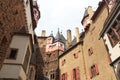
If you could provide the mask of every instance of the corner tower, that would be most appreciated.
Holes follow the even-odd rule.
[[[41,53],[44,61],[43,71],[44,79],[54,80],[58,80],[59,78],[59,71],[58,67],[59,65],[58,61],[58,57],[65,49],[65,42],[66,40],[62,34],[62,33],[59,32],[59,29],[55,37],[53,36],[53,32],[51,32],[50,36],[46,37],[47,38],[43,41],[44,43],[44,52],[42,49],[42,45],[40,48]],[[43,44],[39,44],[41,45]]]

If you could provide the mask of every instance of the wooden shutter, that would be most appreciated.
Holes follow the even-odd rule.
[[[76,70],[76,79],[79,80],[80,80],[80,76],[79,67],[77,67]]]
[[[64,60],[62,60],[62,67],[64,64]]]
[[[75,58],[78,58],[78,53],[75,53]]]
[[[71,77],[71,80],[73,80],[73,71],[72,69],[70,73]]]
[[[67,80],[67,73],[65,73],[65,80]]]
[[[60,80],[62,80],[62,75],[60,75]]]
[[[99,75],[98,65],[96,64],[95,63],[96,74]]]
[[[90,52],[91,56],[93,53],[93,49],[94,48],[90,47]]]
[[[92,79],[93,75],[90,67],[89,71],[90,79]]]

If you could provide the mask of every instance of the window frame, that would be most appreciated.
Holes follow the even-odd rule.
[[[93,53],[93,47],[91,47],[88,49],[88,53],[90,57]]]
[[[93,64],[90,68],[90,77],[91,79],[96,76],[99,75],[98,65],[97,64]]]
[[[18,49],[16,48],[10,48],[10,51],[8,57],[7,55],[7,59],[16,60],[17,58],[18,53]],[[15,50],[14,58],[12,57],[9,56],[13,56],[11,55],[13,50]]]
[[[110,28],[107,32],[107,35],[109,39],[111,46],[114,47],[120,40],[120,19],[119,21],[120,13],[115,20]]]

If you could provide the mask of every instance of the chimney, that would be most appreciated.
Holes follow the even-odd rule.
[[[79,28],[77,26],[75,29],[76,37],[76,41],[79,42]]]
[[[45,37],[46,31],[44,30],[42,30],[41,36]]]
[[[71,30],[69,28],[67,31],[67,38],[68,44],[70,44],[72,40],[71,34]]]

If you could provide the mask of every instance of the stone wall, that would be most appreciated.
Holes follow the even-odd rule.
[[[0,66],[1,68],[4,59],[6,55],[7,51],[9,47],[9,43],[10,44],[13,33],[13,32],[17,32],[18,31],[23,27],[25,27],[27,31],[27,27],[26,24],[27,26],[25,15],[23,0],[0,0]]]

